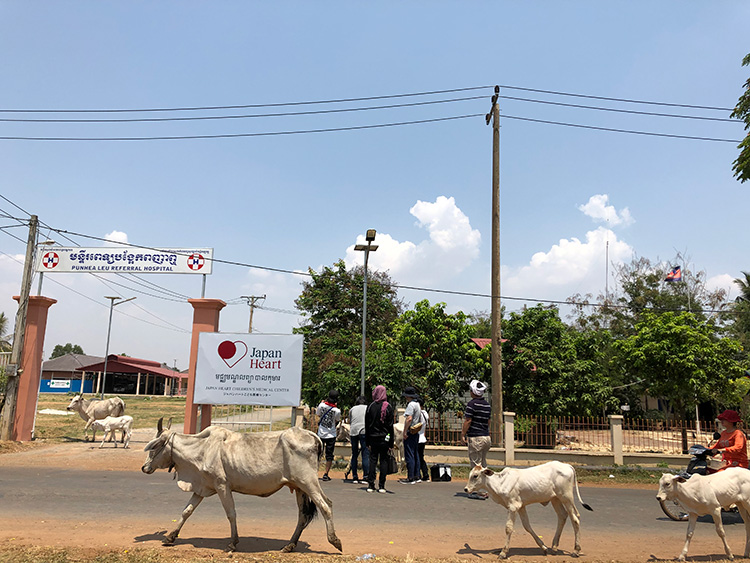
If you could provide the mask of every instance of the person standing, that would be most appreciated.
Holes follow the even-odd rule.
[[[381,493],[386,493],[385,485],[388,468],[388,453],[394,444],[394,411],[392,406],[388,403],[386,389],[383,385],[378,385],[373,390],[372,394],[373,402],[368,405],[365,415],[365,434],[369,457],[369,472],[367,477],[368,485],[367,492],[374,492],[376,471],[379,466],[379,479],[377,491]]]
[[[429,420],[429,415],[424,408],[424,400],[420,397],[418,401],[421,409],[421,416],[422,426],[418,434],[418,447],[419,465],[421,473],[421,481],[429,481],[429,471],[424,457],[424,453],[427,441],[426,436],[426,432]]]
[[[745,433],[736,426],[741,420],[740,414],[733,410],[726,410],[717,417],[720,423],[724,428],[716,442],[711,449],[709,455],[715,455],[722,452],[722,460],[724,464],[718,471],[731,467],[737,467],[748,468],[747,443],[747,439]]]
[[[472,398],[467,405],[465,410],[461,436],[462,442],[467,443],[469,460],[472,466],[478,466],[487,467],[486,455],[490,448],[491,442],[489,427],[491,408],[489,404],[483,397],[487,386],[478,380],[474,380],[469,384]],[[487,499],[487,493],[472,493],[469,498],[476,498]]]
[[[366,399],[363,395],[357,398],[356,405],[349,410],[350,432],[350,436],[352,451],[350,466],[352,473],[352,482],[364,484],[369,473],[369,457],[366,445],[367,445],[365,430],[365,416],[367,409]],[[363,478],[360,482],[358,475],[358,458],[360,451],[362,459]]]
[[[414,387],[409,386],[404,389],[402,396],[409,400],[404,413],[404,421],[403,440],[404,454],[407,467],[407,478],[399,480],[403,484],[414,484],[422,481],[419,474],[420,468],[418,453],[419,430],[423,426],[421,422],[421,409],[418,400],[418,395]]]
[[[333,462],[335,445],[338,425],[341,420],[341,412],[337,405],[339,394],[338,390],[333,389],[329,391],[328,398],[319,404],[316,410],[316,414],[318,418],[318,426],[317,433],[324,445],[326,463],[325,472],[322,478],[323,481],[330,481],[329,472]]]

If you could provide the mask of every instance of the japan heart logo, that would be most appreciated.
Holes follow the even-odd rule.
[[[247,355],[248,351],[247,345],[241,341],[236,341],[232,342],[227,340],[222,342],[218,347],[218,353],[221,358],[229,368],[232,368],[236,365]]]

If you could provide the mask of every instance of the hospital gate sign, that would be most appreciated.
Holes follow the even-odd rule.
[[[200,274],[205,275],[211,274],[213,249],[207,248],[197,249],[151,249],[110,247],[94,248],[74,248],[52,247],[41,252],[36,265],[36,271],[42,273],[133,273],[141,274],[156,273]]]

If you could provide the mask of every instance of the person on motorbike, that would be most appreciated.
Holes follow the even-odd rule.
[[[747,443],[747,439],[745,433],[736,426],[741,422],[740,414],[733,410],[726,410],[718,416],[719,423],[724,427],[715,445],[713,445],[709,453],[712,456],[722,452],[722,460],[724,464],[718,471],[731,467],[739,467],[748,468]]]

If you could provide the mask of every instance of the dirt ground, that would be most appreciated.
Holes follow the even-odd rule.
[[[18,514],[3,514],[0,502],[0,547],[12,545],[89,548],[99,545],[104,549],[131,550],[143,547],[169,550],[171,554],[181,553],[188,557],[217,556],[226,545],[228,532],[226,520],[202,523],[199,532],[193,528],[174,548],[160,548],[160,538],[168,522],[142,514],[136,522],[117,521],[114,525],[91,521],[73,522],[63,514],[53,514],[41,521]],[[368,553],[403,558],[496,559],[494,551],[504,543],[505,510],[498,506],[497,519],[492,526],[462,526],[459,532],[454,526],[441,525],[439,515],[428,525],[406,527],[402,524],[379,523],[370,530],[356,529],[345,521],[336,520],[337,530],[344,544],[345,554],[357,556]],[[39,445],[0,449],[0,463],[0,468],[49,467],[106,471],[139,471],[145,457],[143,447],[153,435],[153,431],[135,431],[129,449],[120,448],[103,456],[98,443],[74,442],[47,446]],[[685,526],[675,523],[663,537],[657,531],[636,535],[627,530],[621,531],[615,523],[605,535],[582,529],[583,553],[581,559],[589,561],[647,561],[678,554],[684,541]],[[265,517],[253,520],[252,529],[241,521],[239,552],[257,555],[263,552],[279,550],[291,529],[289,520],[275,521]],[[512,559],[548,561],[570,559],[570,552],[545,558],[517,520],[511,548]],[[712,526],[697,533],[691,545],[691,554],[698,560],[720,559],[723,554]],[[299,551],[312,555],[338,553],[325,540],[323,523],[319,518],[302,537]],[[563,534],[562,548],[572,548],[572,531],[568,523]],[[741,554],[740,545],[735,537],[729,542]],[[553,530],[546,526],[536,531],[552,535]],[[343,478],[341,472],[332,471],[332,478]],[[461,484],[455,482],[455,489],[460,490]],[[736,536],[741,524],[732,531]]]

